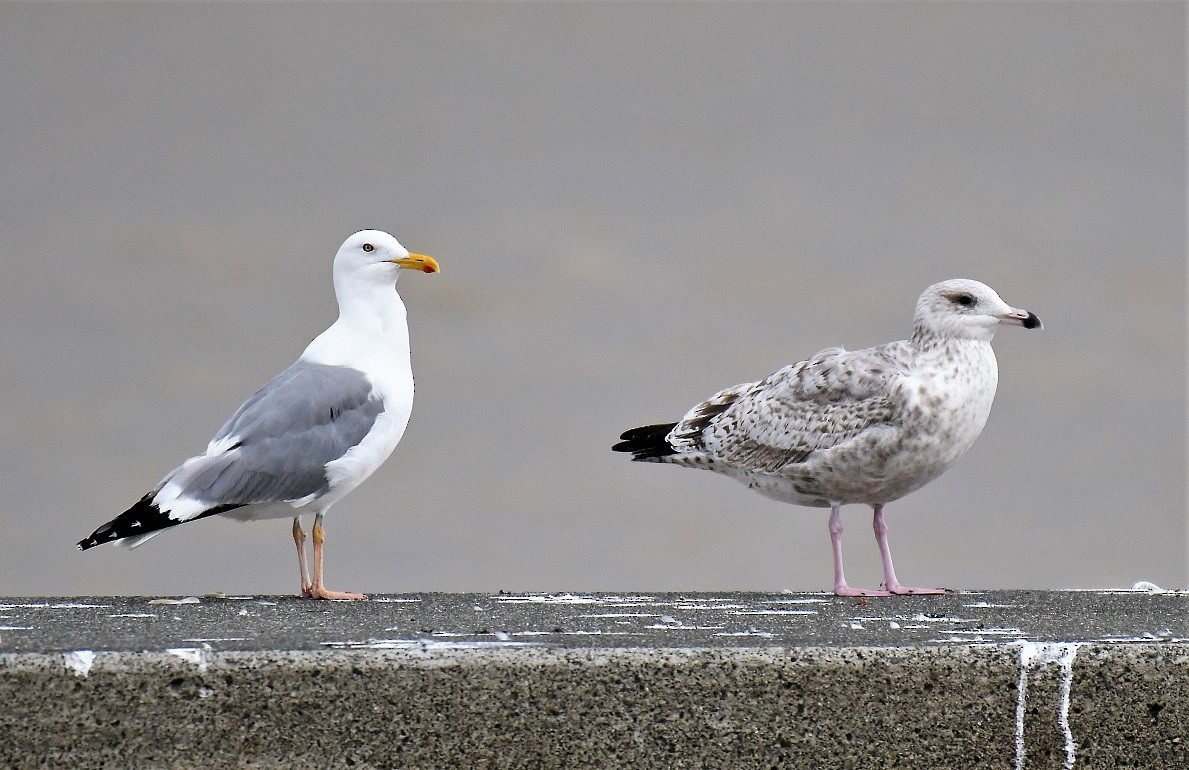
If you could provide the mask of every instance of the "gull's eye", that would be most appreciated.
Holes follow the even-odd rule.
[[[963,293],[957,295],[952,298],[955,303],[964,307],[970,307],[975,304],[975,300],[973,296],[969,294]]]
[[[374,246],[369,243],[364,243],[362,248],[364,252],[370,252],[374,251]]]

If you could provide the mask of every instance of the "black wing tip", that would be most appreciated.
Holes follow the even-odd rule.
[[[638,461],[654,459],[676,454],[676,451],[667,440],[667,436],[678,423],[673,423],[649,425],[630,429],[622,433],[620,437],[621,441],[612,446],[612,451],[632,453],[632,461]]]
[[[155,493],[148,493],[128,509],[115,518],[99,527],[86,538],[78,542],[76,546],[81,552],[106,543],[134,536],[142,535],[180,523],[164,514],[152,500]]]
[[[122,514],[98,528],[89,536],[75,544],[81,552],[109,542],[142,536],[187,522],[198,520],[243,507],[249,503],[233,503],[216,505],[189,519],[175,519],[164,513],[153,500],[155,492],[150,492]]]
[[[79,541],[76,546],[79,551],[85,551],[101,545],[128,537],[128,534],[121,534],[110,527],[114,520],[98,529],[85,539]]]

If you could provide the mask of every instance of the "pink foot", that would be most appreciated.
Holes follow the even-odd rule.
[[[310,589],[308,594],[303,590],[303,597],[307,598],[327,600],[361,600],[366,599],[366,595],[356,593],[333,591],[323,588],[314,587]]]
[[[894,583],[890,585],[884,585],[890,595],[945,595],[952,592],[947,589],[941,588],[929,588],[909,587],[903,586],[898,583]]]
[[[845,597],[884,597],[892,595],[889,591],[870,589],[852,588],[844,583],[835,586],[834,591],[835,595]]]

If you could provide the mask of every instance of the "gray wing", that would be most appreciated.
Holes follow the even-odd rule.
[[[222,506],[294,500],[328,491],[325,464],[342,456],[369,433],[383,408],[383,400],[373,396],[371,383],[363,373],[355,369],[297,361],[247,400],[218,432],[206,454],[187,463],[161,482],[177,481],[182,487],[182,495],[216,506]]]
[[[904,342],[851,352],[838,348],[825,349],[807,360],[784,367],[763,380],[726,390],[694,408],[672,431],[669,441],[687,451],[700,451],[721,462],[753,471],[773,473],[790,464],[803,462],[816,452],[840,446],[873,427],[892,423],[901,406],[899,393],[890,383],[907,371],[906,358],[912,353]]]

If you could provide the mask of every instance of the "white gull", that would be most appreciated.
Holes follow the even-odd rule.
[[[783,367],[762,380],[725,389],[690,410],[679,422],[645,426],[625,431],[613,450],[632,453],[634,461],[668,463],[714,471],[734,478],[769,498],[799,505],[831,508],[829,527],[833,552],[835,594],[846,596],[941,593],[945,590],[905,587],[897,581],[888,544],[883,506],[922,487],[952,466],[973,443],[987,422],[999,375],[990,342],[999,325],[1043,328],[1036,314],[1008,306],[991,287],[970,279],[954,279],[932,285],[918,298],[912,338],[857,351],[828,347],[807,360]],[[849,587],[843,572],[841,505],[852,503],[870,504],[874,510],[873,527],[883,563],[883,591]]]
[[[414,393],[406,310],[394,287],[401,268],[433,273],[440,269],[433,257],[411,253],[388,233],[366,229],[349,237],[338,250],[333,263],[333,283],[339,306],[339,319],[311,342],[296,362],[248,399],[215,435],[204,453],[187,460],[133,506],[77,544],[82,551],[115,540],[134,548],[169,527],[218,514],[241,520],[293,517],[292,531],[298,553],[302,596],[323,599],[360,599],[362,595],[328,590],[323,583],[323,517],[330,507],[371,475],[389,456],[401,438],[409,420]],[[308,571],[300,516],[313,512],[313,574]]]

